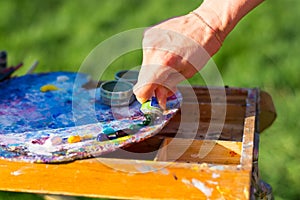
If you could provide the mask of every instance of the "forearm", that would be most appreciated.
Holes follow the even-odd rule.
[[[264,0],[204,0],[200,7],[194,11],[204,19],[217,33],[220,37],[223,41],[225,38],[242,18],[244,16],[262,2]]]

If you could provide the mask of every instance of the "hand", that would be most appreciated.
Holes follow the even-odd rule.
[[[143,41],[143,60],[137,83],[133,89],[138,101],[142,103],[148,100],[154,95],[156,96],[161,107],[165,110],[166,101],[167,97],[173,94],[176,90],[176,85],[186,79],[190,78],[204,66],[213,54],[215,54],[221,45],[220,40],[218,40],[213,29],[207,25],[204,21],[200,20],[195,14],[190,14],[170,19],[150,28],[145,31]]]

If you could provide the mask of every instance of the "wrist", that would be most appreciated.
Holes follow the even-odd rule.
[[[220,19],[220,18],[216,12],[209,8],[208,8],[202,4],[199,8],[195,9],[192,13],[194,13],[202,18],[205,23],[206,24],[211,28],[220,39],[223,42],[225,38],[227,35],[225,31],[225,27]]]
[[[215,31],[220,37],[222,41],[223,41],[241,19],[249,12],[264,0],[221,0],[223,1],[217,0],[204,0],[203,2],[194,12],[201,16]]]
[[[208,23],[201,15],[194,11],[193,11],[189,13],[197,17],[198,19],[199,20],[207,26],[210,30],[214,36],[217,42],[218,42],[220,46],[222,46],[223,40],[220,36],[220,34],[218,33],[220,33],[219,29],[214,28],[217,26],[215,26],[209,25],[212,23]]]

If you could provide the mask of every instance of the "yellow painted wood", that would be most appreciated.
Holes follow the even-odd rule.
[[[162,146],[160,149],[156,160],[161,161],[189,162],[200,163],[225,164],[233,164],[237,165],[240,164],[240,161],[242,149],[242,142],[223,141],[213,140],[198,140],[190,139],[170,138],[166,138]]]
[[[34,164],[18,162],[12,162],[0,160],[1,171],[0,172],[0,190],[16,191],[40,193],[49,193],[69,195],[75,195],[95,197],[103,197],[133,199],[168,199],[172,198],[187,199],[215,199],[219,198],[228,199],[247,199],[249,195],[250,177],[250,172],[247,170],[239,170],[222,165],[211,167],[206,165],[178,163],[149,162],[132,160],[96,159],[91,159],[65,164]],[[119,168],[126,172],[118,171]]]

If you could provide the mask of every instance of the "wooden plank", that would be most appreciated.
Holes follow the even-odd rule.
[[[217,140],[197,140],[189,139],[169,138],[165,138],[165,139],[159,152],[156,160],[160,161],[183,162],[205,163],[220,164],[232,164],[236,165],[240,164],[241,153],[242,147],[242,142],[221,141]]]
[[[248,97],[247,100],[247,105],[244,125],[243,140],[242,151],[241,164],[243,169],[253,170],[252,169],[253,159],[254,141],[255,127],[257,112],[257,98],[258,90],[252,89],[254,90],[249,91]]]
[[[193,138],[207,138],[208,134],[217,134],[221,137],[219,138],[225,140],[241,141],[242,139],[243,128],[245,113],[246,106],[229,104],[231,105],[216,105],[213,107],[209,104],[188,103],[184,102],[179,113],[177,113],[166,127],[161,131],[160,135],[176,136],[186,138],[188,137]],[[212,118],[212,112],[214,116]],[[222,114],[226,112],[226,115]]]
[[[124,147],[120,149],[102,156],[100,157],[105,158],[114,158],[125,159],[144,160],[154,160],[157,154],[157,152],[160,147],[163,140],[163,138],[161,137],[155,136],[138,143],[136,143],[127,147]]]
[[[8,191],[17,191],[37,193],[43,193],[86,196],[93,197],[128,199],[168,199],[172,198],[185,199],[248,199],[249,195],[250,172],[247,170],[241,170],[236,167],[229,167],[225,165],[218,165],[212,166],[195,164],[175,163],[151,162],[117,159],[89,159],[66,164],[35,164],[19,162],[12,162],[0,160],[1,171],[0,172],[0,189]],[[121,168],[123,171],[116,170]]]
[[[211,88],[209,89],[201,87],[195,87],[191,88],[187,87],[178,87],[179,91],[181,92],[184,99],[184,101],[190,102],[207,103],[212,103],[210,102],[219,103],[223,103],[227,102],[229,105],[230,103],[237,104],[245,104],[245,100],[247,96],[247,90],[243,89],[238,90],[238,89],[227,88],[223,90],[224,89],[216,88]]]
[[[187,102],[183,102],[183,103],[180,109],[181,111],[181,115],[185,117],[193,115],[193,117],[198,116],[203,119],[212,119],[216,118],[218,119],[225,111],[226,115],[226,120],[233,119],[233,120],[240,119],[244,119],[246,106],[245,105],[233,104],[216,104],[212,105],[207,103],[201,103]]]
[[[259,104],[258,104],[260,112],[258,118],[259,116],[258,125],[258,130],[256,130],[260,133],[270,126],[271,126],[274,121],[275,121],[276,117],[277,116],[275,107],[273,103],[272,98],[269,94],[264,91],[260,91],[259,98]]]
[[[205,139],[208,133],[209,134],[214,134],[214,135],[218,134],[220,140],[237,141],[242,141],[243,131],[243,123],[237,124],[220,124],[224,126],[223,127],[221,132],[212,132],[208,131],[210,124],[209,122],[200,122],[197,129],[197,124],[191,123],[185,123],[175,122],[167,125],[158,135],[164,137],[169,137],[186,138]]]
[[[177,87],[179,88],[178,89],[183,95],[184,96],[192,95],[194,92],[196,95],[197,96],[202,96],[200,95],[208,96],[211,94],[223,94],[225,90],[225,92],[227,96],[242,96],[247,97],[248,91],[248,89],[244,88],[237,88],[231,87],[225,88],[215,87],[211,87],[197,86],[193,86],[192,88],[189,86],[181,85]]]

